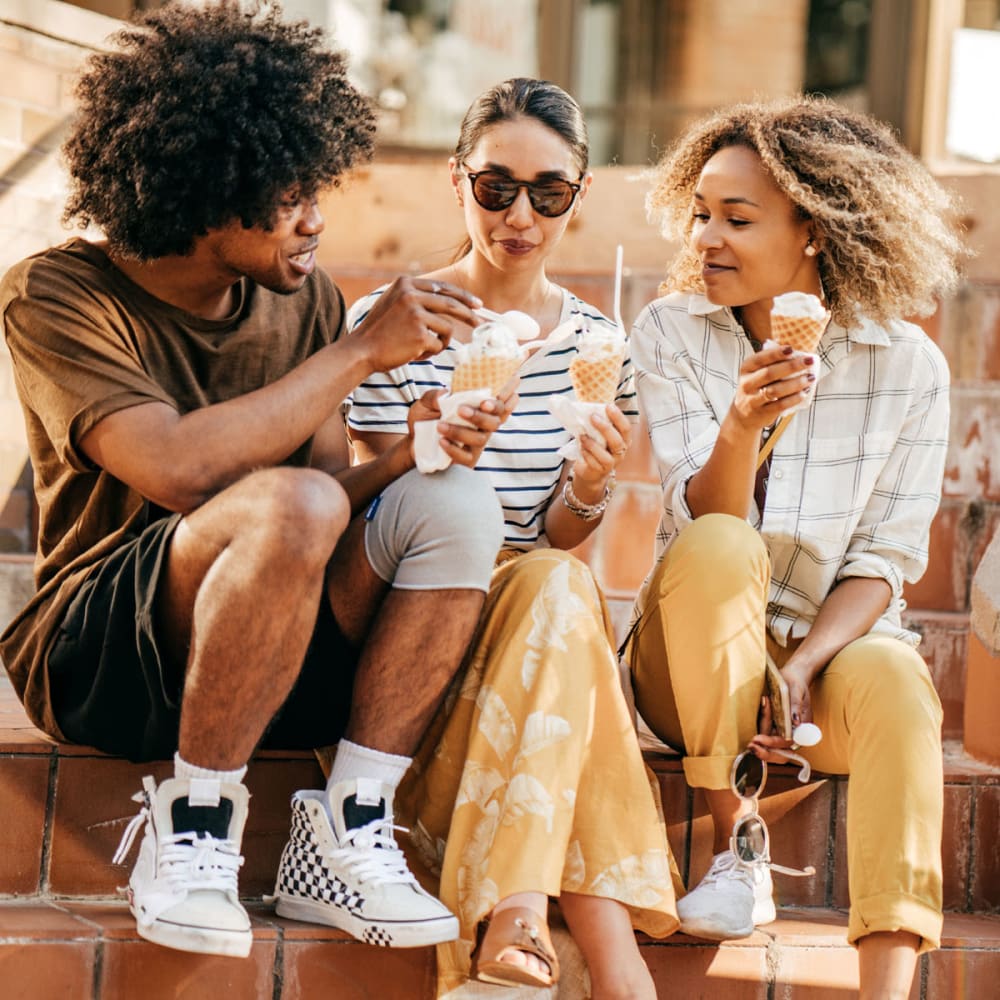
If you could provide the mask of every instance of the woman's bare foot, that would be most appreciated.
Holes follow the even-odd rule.
[[[569,930],[586,960],[591,981],[591,1000],[656,1000],[656,992],[652,977],[641,955],[626,907],[614,899],[563,892],[559,902]]]

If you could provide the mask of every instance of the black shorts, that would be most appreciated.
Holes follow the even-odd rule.
[[[151,524],[139,537],[114,552],[86,579],[70,605],[48,659],[50,696],[56,721],[67,740],[137,761],[171,758],[177,747],[183,675],[162,658],[154,628],[154,601],[172,537],[181,515],[174,515]],[[358,652],[342,635],[327,601],[323,599],[298,682],[265,734],[260,746],[285,749],[309,749],[337,742],[347,727]]]

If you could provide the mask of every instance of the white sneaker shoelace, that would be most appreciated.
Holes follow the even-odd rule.
[[[218,890],[238,894],[237,874],[245,859],[239,852],[239,846],[233,839],[219,839],[207,833],[199,835],[191,832],[179,833],[158,838],[157,867],[154,878],[156,883],[162,883],[162,889],[155,895],[163,895],[163,901],[176,901],[192,890]],[[149,802],[145,792],[138,792],[132,799],[143,804],[139,812],[128,824],[113,858],[113,864],[122,864],[128,855],[136,837],[150,816]]]
[[[724,852],[715,858],[709,870],[699,883],[699,887],[711,885],[725,881],[741,881],[753,891],[755,885],[753,874],[750,869],[737,864],[736,858],[730,852]]]
[[[331,859],[357,879],[360,884],[371,883],[376,886],[392,884],[409,884],[418,885],[417,880],[409,870],[403,853],[396,842],[393,831],[408,832],[406,828],[395,826],[385,818],[379,818],[363,826],[346,831],[344,845],[329,852]]]
[[[237,893],[237,874],[244,860],[235,841],[228,839],[218,839],[209,834],[195,835],[193,841],[190,833],[184,833],[159,838],[159,870],[157,874],[174,887],[190,890],[218,890]]]

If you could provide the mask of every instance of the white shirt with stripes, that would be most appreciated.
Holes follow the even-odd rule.
[[[571,437],[552,415],[546,401],[551,395],[573,395],[567,367],[577,352],[578,332],[532,356],[520,370],[519,404],[485,447],[477,467],[489,475],[503,507],[505,523],[505,547],[524,550],[547,545],[544,529],[545,514],[555,495],[565,460],[556,453]],[[347,424],[354,431],[408,434],[407,415],[410,405],[431,389],[449,388],[455,363],[455,349],[451,344],[434,357],[369,377],[347,398]],[[615,325],[592,306],[563,288],[563,303],[559,323],[580,315],[590,326]],[[615,401],[629,419],[637,419],[631,362],[626,356]],[[355,302],[347,315],[347,331],[353,331],[365,318],[386,285]]]
[[[754,506],[748,519],[762,534],[772,561],[767,627],[780,643],[807,633],[827,595],[838,581],[854,576],[885,579],[893,590],[889,606],[872,631],[886,632],[915,645],[920,637],[901,626],[903,582],[917,580],[926,568],[930,525],[940,501],[949,426],[949,372],[943,354],[918,326],[899,320],[883,327],[863,319],[850,331],[831,323],[819,344],[820,372],[810,407],[797,413],[774,448],[763,513]],[[692,517],[686,498],[687,483],[709,458],[737,387],[740,367],[754,349],[729,309],[713,305],[702,295],[675,292],[648,304],[635,321],[631,340],[640,408],[645,417],[663,488],[664,504],[656,538],[656,563]]]

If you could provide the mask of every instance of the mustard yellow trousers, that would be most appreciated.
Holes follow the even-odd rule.
[[[869,634],[845,646],[811,685],[812,714],[824,737],[816,747],[800,750],[818,772],[849,774],[847,826],[850,909],[848,936],[852,943],[871,932],[905,930],[921,936],[923,951],[939,946],[942,921],[941,839],[943,806],[942,710],[926,664],[913,648],[889,635]],[[732,760],[755,734],[764,683],[765,648],[769,646],[780,667],[789,654],[766,635],[765,614],[770,578],[769,556],[758,532],[736,517],[718,514],[699,517],[672,544],[646,592],[644,609],[630,646],[629,655],[638,712],[660,739],[685,754],[684,769],[689,786],[713,789],[728,788]]]

